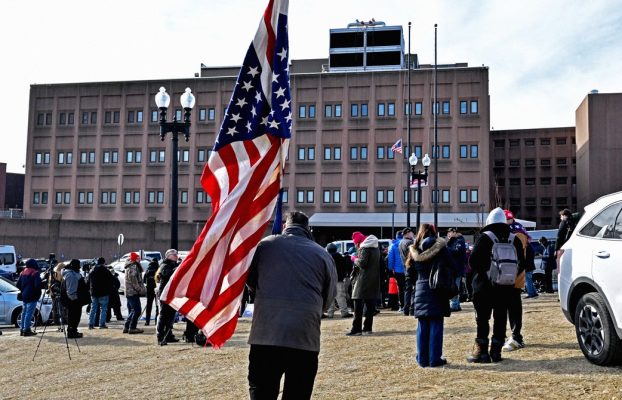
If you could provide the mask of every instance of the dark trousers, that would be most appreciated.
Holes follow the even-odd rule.
[[[155,297],[155,289],[153,288],[147,288],[147,294],[146,309],[145,313],[146,323],[147,324],[150,322],[151,318],[151,314]]]
[[[552,293],[554,292],[553,288],[552,279],[552,268],[547,265],[544,269],[545,273],[545,291],[548,293]]]
[[[493,320],[493,333],[492,337],[493,341],[501,342],[505,342],[506,325],[508,310],[508,304],[510,297],[513,295],[514,287],[498,287],[484,289],[474,294],[473,299],[473,303],[476,315],[477,331],[477,338],[488,342],[488,338],[490,331],[489,321],[492,314]]]
[[[519,342],[523,342],[523,338],[521,334],[522,324],[522,301],[521,296],[522,290],[514,288],[512,293],[509,298],[508,305],[508,313],[509,321],[513,339]]]
[[[277,399],[279,392],[281,377],[285,376],[282,400],[303,400],[311,398],[318,365],[318,356],[319,352],[315,352],[277,346],[251,345],[249,356],[249,371],[248,375],[250,399],[255,400]]]
[[[70,300],[66,308],[68,313],[67,320],[67,333],[77,332],[78,326],[80,322],[82,307],[77,300]]]
[[[405,276],[404,295],[404,302],[403,309],[404,315],[414,315],[414,286],[412,281],[409,276]]]
[[[468,301],[471,301],[473,297],[473,291],[472,282],[474,273],[472,272],[468,272],[465,276],[465,281],[468,299]]]
[[[172,330],[175,316],[176,312],[173,308],[164,302],[160,301],[160,313],[157,324],[157,337],[158,341],[163,341],[167,337],[172,336]]]
[[[352,327],[352,332],[372,331],[376,300],[374,299],[354,299],[354,317]],[[363,312],[365,312],[365,319],[363,323],[363,320]]]
[[[441,361],[443,341],[444,317],[439,317],[437,318],[418,318],[417,337],[417,362],[422,367],[433,367],[441,365],[442,361]]]
[[[403,273],[394,273],[398,286],[399,294],[398,292],[399,297],[399,301],[400,307],[404,308],[404,300],[405,278],[405,274]]]
[[[125,329],[136,329],[139,317],[140,317],[142,309],[141,308],[140,297],[137,295],[127,297],[128,318],[125,323]]]

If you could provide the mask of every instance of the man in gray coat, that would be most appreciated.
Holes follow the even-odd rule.
[[[250,346],[248,379],[250,399],[276,399],[279,393],[281,377],[285,375],[283,399],[310,399],[318,366],[318,356],[320,348],[320,331],[321,317],[335,297],[337,277],[334,261],[325,249],[314,242],[308,224],[308,218],[304,213],[295,211],[288,214],[283,235],[273,235],[263,239],[258,246],[250,266],[247,284],[255,294],[253,319],[248,342]]]
[[[353,237],[353,241],[357,249],[357,255],[354,259],[354,280],[352,296],[354,304],[354,317],[351,331],[345,335],[350,336],[355,336],[372,334],[373,318],[375,311],[376,300],[380,297],[380,251],[378,245],[378,240],[373,234],[366,237],[361,232],[354,232]],[[365,320],[363,324],[362,318],[365,309]]]

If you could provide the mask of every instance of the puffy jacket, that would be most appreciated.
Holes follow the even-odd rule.
[[[78,289],[79,281],[82,277],[79,272],[76,271],[67,267],[62,272],[63,279],[65,282],[66,292],[69,299],[74,301],[78,299]]]
[[[447,246],[456,270],[459,277],[464,276],[464,269],[466,261],[466,243],[464,237],[459,233],[455,236],[454,236],[447,241]]]
[[[351,275],[352,269],[352,262],[349,257],[344,256],[336,251],[334,252],[329,252],[336,266],[337,276],[338,281],[343,281],[343,279]]]
[[[414,268],[416,276],[416,281],[414,295],[414,303],[415,307],[414,316],[418,318],[431,318],[446,317],[450,316],[449,298],[437,292],[429,287],[429,278],[432,267],[435,263],[443,263],[446,267],[450,268],[454,267],[450,254],[447,248],[445,240],[441,238],[427,237],[421,244],[418,250],[414,245],[410,247],[411,256],[414,261]]]
[[[399,245],[402,239],[393,240],[388,253],[388,269],[396,273],[404,273],[404,264],[401,257],[400,252]]]
[[[35,268],[27,267],[21,273],[18,279],[16,286],[21,290],[22,294],[22,301],[26,303],[37,301],[40,298],[41,294],[42,283],[38,269],[39,268]]]
[[[143,271],[142,267],[139,263],[135,262],[130,262],[125,265],[125,297],[145,295],[146,291],[146,288],[143,283],[142,275]]]
[[[112,283],[113,279],[112,275],[106,266],[101,264],[95,266],[91,271],[88,276],[89,283],[91,296],[96,297],[108,296],[111,290]]]
[[[361,244],[358,252],[358,256],[354,263],[355,276],[356,276],[352,294],[352,299],[375,299],[380,297],[380,251],[378,247],[378,239],[373,235],[369,235]]]
[[[146,271],[144,276],[144,280],[148,290],[151,291],[155,290],[156,285],[155,278],[156,273],[159,267],[157,260],[154,259],[149,263]]]

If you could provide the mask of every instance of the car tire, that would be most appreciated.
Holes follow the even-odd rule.
[[[15,328],[20,328],[21,316],[22,311],[22,307],[17,307],[13,313],[12,322]],[[34,319],[32,323],[32,326],[38,326],[42,325],[42,319],[39,310],[35,309],[33,317]]]
[[[578,343],[584,355],[591,363],[602,366],[609,365],[616,365],[622,361],[622,340],[618,337],[608,309],[601,295],[597,293],[587,293],[579,301],[575,310],[575,329]]]

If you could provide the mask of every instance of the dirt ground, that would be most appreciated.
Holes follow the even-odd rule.
[[[524,334],[527,348],[504,354],[505,360],[498,364],[474,365],[466,363],[465,356],[471,350],[474,337],[474,313],[470,303],[463,304],[463,310],[445,321],[444,353],[450,364],[442,368],[421,369],[415,363],[415,338],[416,320],[387,310],[375,317],[373,336],[345,337],[352,321],[338,318],[324,321],[322,327],[322,348],[314,392],[314,399],[367,399],[462,398],[567,399],[571,398],[622,399],[622,367],[606,368],[594,366],[585,360],[576,343],[574,327],[564,319],[555,295],[541,295],[539,299],[524,301]],[[79,340],[80,352],[73,340],[69,342],[72,360],[68,360],[64,337],[52,327],[45,334],[35,360],[32,361],[39,337],[21,338],[16,328],[2,328],[4,333],[0,338],[0,399],[248,399],[246,375],[249,347],[246,343],[251,321],[246,318],[240,320],[235,336],[219,351],[179,343],[163,347],[156,346],[153,326],[147,327],[144,335],[123,335],[121,323],[113,322],[108,330],[88,330],[82,327],[85,337]],[[179,337],[184,325],[178,324],[175,331]]]

